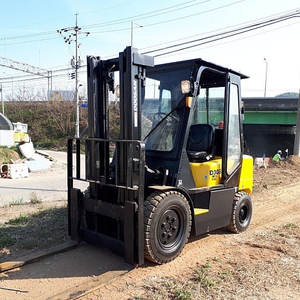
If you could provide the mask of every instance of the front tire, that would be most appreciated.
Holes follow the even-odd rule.
[[[176,191],[169,191],[167,192],[156,192],[151,194],[144,203],[145,245],[145,258],[159,264],[166,263],[176,258],[182,251],[187,241],[190,234],[192,220],[190,207],[186,198],[180,193]]]
[[[233,206],[231,218],[229,226],[227,228],[231,231],[235,233],[240,233],[246,230],[249,226],[251,221],[252,215],[252,201],[248,193],[242,192],[237,192],[234,199],[233,204]]]

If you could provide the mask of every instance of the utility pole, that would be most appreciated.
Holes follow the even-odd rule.
[[[138,27],[142,28],[143,26],[139,24],[137,24],[137,23],[132,21],[131,24],[131,47],[133,47],[133,34],[134,24],[137,25],[138,25]]]
[[[297,116],[296,128],[294,144],[294,155],[298,155],[296,156],[300,157],[300,90],[299,92]]]
[[[0,87],[1,95],[2,110],[2,112],[3,116],[4,114],[4,108],[3,93],[3,87],[1,83]]]
[[[266,58],[264,58],[264,60],[266,64],[265,79],[264,95],[265,98],[266,96],[267,82],[267,78],[268,68],[268,64]]]
[[[78,55],[78,50],[81,44],[78,42],[78,38],[79,34],[84,34],[87,36],[91,33],[89,32],[83,32],[82,33],[81,28],[78,27],[78,14],[76,14],[76,20],[75,27],[70,27],[57,30],[58,33],[62,35],[71,32],[68,36],[64,36],[64,39],[65,43],[70,44],[74,41],[75,41],[75,55],[74,62],[72,59],[71,62],[72,67],[75,69],[75,95],[76,111],[75,132],[75,138],[79,138],[80,134],[79,129],[79,108],[78,85],[79,81],[78,74],[78,70],[80,67],[80,58]]]

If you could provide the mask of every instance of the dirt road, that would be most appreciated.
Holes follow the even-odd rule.
[[[245,233],[237,235],[231,234],[224,230],[220,230],[201,238],[192,238],[179,258],[167,264],[158,266],[150,263],[143,267],[134,270],[111,283],[103,286],[98,290],[81,298],[83,300],[108,299],[220,299],[275,299],[300,299],[300,266],[299,262],[300,244],[300,196],[300,159],[294,159],[289,162],[266,169],[255,170],[255,188],[252,196],[254,211],[251,227]],[[220,285],[220,291],[203,287],[199,282],[196,291],[189,291],[189,287],[193,285],[194,273],[206,265],[214,265],[217,274],[224,273],[229,286]],[[290,265],[285,266],[284,261],[288,259],[282,253],[282,246],[289,241],[280,238],[280,234],[274,238],[274,232],[287,224],[294,224],[298,229],[296,237],[292,241],[291,250],[296,259],[290,262],[296,267],[296,274],[292,273]],[[240,277],[238,281],[233,280],[236,270],[242,274],[243,267],[247,269]],[[224,268],[227,264],[235,270]],[[201,273],[203,279],[206,273]],[[292,236],[289,231],[287,236]]]
[[[254,212],[251,226],[245,233],[237,235],[229,233],[225,230],[219,230],[208,235],[196,238],[192,237],[182,253],[176,260],[164,265],[155,265],[149,262],[144,265],[102,285],[96,290],[80,298],[84,300],[105,299],[244,299],[300,299],[300,239],[299,235],[300,231],[300,160],[297,158],[266,169],[255,170],[255,187],[252,197],[254,208]],[[69,284],[76,283],[79,277],[84,281],[94,276],[94,269],[88,269],[91,261],[97,270],[102,268],[103,264],[112,265],[113,261],[108,258],[97,260],[97,250],[84,265],[77,264],[77,259],[70,255],[66,255],[63,260],[71,269],[66,273],[53,275],[47,271],[55,266],[46,262],[40,267],[35,264],[27,270],[25,278],[21,276],[17,272],[5,273],[0,285],[27,290],[38,290],[38,293],[26,293],[0,290],[0,299],[44,299],[40,295],[48,295],[49,290],[60,292],[63,285],[67,288]],[[80,269],[82,274],[78,275]]]
[[[0,286],[0,299],[6,300],[13,299],[68,299],[73,294],[79,293],[83,290],[90,287],[94,283],[100,284],[101,282],[109,280],[114,277],[128,271],[128,267],[123,263],[123,259],[103,249],[100,250],[90,245],[84,243],[75,249],[48,257],[38,262],[31,264],[0,274],[1,281]],[[86,284],[88,281],[89,285]]]

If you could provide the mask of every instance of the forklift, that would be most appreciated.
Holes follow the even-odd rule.
[[[139,53],[137,49],[128,46],[116,58],[104,60],[93,56],[87,56],[88,108],[88,137],[68,139],[68,207],[69,233],[73,241],[79,242],[84,241],[100,247],[108,248],[113,252],[124,257],[125,262],[132,265],[142,265],[146,259],[159,264],[167,263],[179,256],[191,235],[202,235],[214,230],[225,227],[235,233],[244,232],[249,226],[252,214],[252,202],[250,196],[253,184],[253,160],[251,156],[243,154],[244,145],[242,124],[244,112],[241,96],[240,80],[247,77],[240,73],[200,59],[195,59],[155,65],[153,57]],[[109,111],[111,103],[118,105],[120,110],[119,121],[112,118]],[[118,136],[112,139],[113,123],[120,123]],[[87,185],[85,191],[75,186],[77,181],[84,181]],[[85,152],[85,165],[81,166],[80,155]]]

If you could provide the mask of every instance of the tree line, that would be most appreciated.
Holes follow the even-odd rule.
[[[22,123],[28,124],[28,133],[35,147],[47,149],[65,150],[67,145],[67,140],[75,136],[76,105],[74,101],[10,101],[5,103],[5,116],[13,123],[21,122]],[[120,114],[118,102],[111,102],[109,108],[109,115],[110,139],[116,139],[119,134],[119,114]],[[80,133],[82,133],[88,124],[88,108],[79,107]]]

